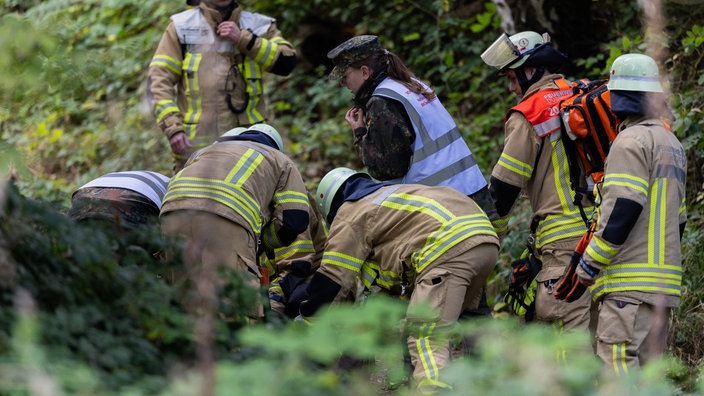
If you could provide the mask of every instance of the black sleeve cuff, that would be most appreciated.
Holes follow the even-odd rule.
[[[307,229],[309,224],[309,212],[301,210],[284,210],[282,217],[282,225],[277,234],[279,240],[283,246],[288,246],[294,241],[299,234]]]
[[[491,176],[489,188],[491,196],[495,204],[498,215],[502,217],[507,216],[520,193],[521,188],[515,186],[504,182]]]
[[[626,240],[642,211],[642,205],[632,200],[625,198],[617,198],[611,214],[602,234],[603,239],[615,245],[622,245]]]

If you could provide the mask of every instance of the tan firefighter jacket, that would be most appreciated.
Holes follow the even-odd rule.
[[[601,270],[592,289],[593,298],[598,299],[609,292],[657,305],[677,306],[681,292],[681,266],[680,225],[686,222],[685,191],[685,179],[687,168],[686,156],[683,147],[674,134],[668,131],[659,119],[625,120],[620,127],[621,131],[612,144],[606,163],[598,228],[584,254],[586,264]],[[623,226],[624,220],[613,210],[618,199],[628,199],[643,207],[633,227]],[[626,238],[620,245],[604,237],[606,230],[616,227],[616,233]]]
[[[199,6],[172,16],[171,21],[159,44],[149,67],[148,80],[148,96],[158,124],[168,139],[178,132],[185,132],[196,150],[208,145],[223,133],[236,126],[246,126],[267,120],[263,99],[262,75],[264,71],[282,75],[288,75],[295,64],[295,49],[281,35],[273,18],[245,11],[237,6],[229,19],[240,23],[241,37],[237,44],[217,36],[216,29],[221,20],[220,13],[201,2]]]
[[[570,238],[579,239],[587,229],[578,206],[574,202],[574,193],[571,188],[568,160],[559,128],[544,137],[539,136],[539,125],[534,126],[529,122],[527,116],[514,107],[507,115],[504,146],[500,157],[492,172],[493,177],[505,183],[521,188],[530,201],[534,220],[537,224],[535,247],[540,248],[547,244]],[[561,90],[554,81],[562,76],[552,74],[544,77],[530,87],[520,102],[531,101],[534,95],[552,97]],[[582,204],[587,212],[593,211],[592,204],[585,199]],[[561,276],[563,268],[555,268],[552,275]],[[507,227],[508,216],[502,220]],[[559,96],[552,106],[559,104]],[[504,199],[499,195],[498,200]],[[529,113],[528,117],[533,118]]]
[[[299,233],[307,229],[309,206],[307,192],[301,176],[294,162],[283,153],[266,145],[250,141],[225,141],[212,144],[196,153],[190,158],[183,170],[176,174],[171,180],[164,199],[161,215],[176,210],[198,210],[213,213],[238,224],[250,232],[256,238],[262,237],[262,242],[273,248],[281,247],[276,234],[285,226],[289,229],[293,228]],[[305,218],[301,218],[300,212],[305,212]],[[290,216],[296,212],[295,218]],[[263,229],[264,223],[269,225]]]
[[[407,286],[412,286],[416,275],[485,242],[499,246],[498,238],[491,223],[485,213],[468,197],[449,187],[431,187],[414,184],[406,185],[388,185],[356,201],[346,201],[340,207],[330,227],[330,232],[319,272],[340,285],[340,289],[335,300],[344,300],[356,294],[357,280],[359,276],[366,287],[373,285],[386,289],[403,289]]]

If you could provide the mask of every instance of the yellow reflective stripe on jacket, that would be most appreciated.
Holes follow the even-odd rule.
[[[245,219],[252,229],[257,234],[261,232],[261,226],[260,207],[252,197],[239,187],[231,183],[221,180],[180,176],[177,174],[171,181],[164,199],[164,203],[177,199],[188,199],[192,198],[199,199],[210,199],[229,207]]]
[[[363,265],[364,261],[346,254],[328,251],[326,251],[323,256],[321,263],[321,266],[326,264],[338,266],[354,272],[359,273]]]
[[[611,186],[617,186],[624,187],[628,189],[633,190],[640,193],[646,198],[648,194],[648,183],[645,179],[631,175],[622,173],[613,173],[611,174],[605,174],[604,181],[604,187]]]
[[[177,174],[171,181],[164,202],[171,199],[186,198],[197,198],[212,199],[229,207],[245,219],[255,233],[261,233],[261,209],[256,200],[240,187],[249,179],[254,170],[265,157],[255,149],[250,148],[246,151],[227,175],[224,180],[211,179],[207,178],[188,177]]]
[[[415,196],[411,194],[402,193],[392,194],[385,200],[380,205],[386,207],[396,210],[402,210],[412,212],[420,212],[433,218],[441,223],[445,223],[453,219],[454,215],[435,200],[420,196]]]
[[[507,233],[508,229],[509,222],[509,218],[510,217],[506,216],[505,217],[499,218],[492,221],[492,224],[494,228],[496,233],[499,234]]]
[[[493,226],[483,213],[473,215],[458,217],[452,222],[444,225],[441,229],[429,235],[424,248],[412,255],[412,262],[419,274],[424,269],[451,248],[463,241],[475,235],[482,234],[495,234]]]
[[[606,293],[610,293],[622,291],[631,291],[656,292],[679,296],[681,295],[682,268],[678,265],[657,264],[645,263],[628,263],[611,265],[602,270],[596,280],[595,284],[591,289],[594,300]]]
[[[382,270],[378,264],[366,260],[361,270],[365,275],[366,273],[369,284],[364,286],[371,286],[376,279],[376,284],[384,288],[388,289],[401,283],[402,276],[392,271],[386,270],[387,271]],[[365,281],[365,276],[361,280]]]
[[[245,88],[249,98],[245,112],[248,118],[248,121],[253,124],[264,121],[264,117],[257,109],[263,90],[262,85],[262,67],[254,60],[249,57],[245,57],[241,66],[241,72],[245,82]]]
[[[370,288],[374,283],[378,276],[378,271],[373,268],[378,268],[378,265],[375,265],[369,261],[365,261],[361,269],[361,280],[363,284],[366,288]]]
[[[275,225],[273,222],[269,222],[261,231],[260,239],[262,244],[268,249],[274,249],[281,246],[282,248],[283,244],[280,240],[276,231]]]
[[[431,217],[440,223],[440,228],[429,236],[424,248],[413,254],[411,259],[416,271],[420,272],[445,252],[460,242],[476,234],[486,234],[495,235],[494,227],[482,212],[474,215],[456,217],[450,211],[436,201],[425,197],[402,193],[392,194],[382,202],[381,206],[397,210],[422,213]]]
[[[546,244],[566,238],[580,236],[584,234],[587,229],[583,219],[580,213],[576,208],[571,211],[563,214],[546,216],[539,224],[536,233],[536,247],[540,248]],[[593,211],[593,207],[584,207],[586,213]]]
[[[551,143],[552,147],[551,162],[553,169],[554,182],[556,187],[556,193],[559,199],[564,214],[570,215],[575,212],[575,206],[573,198],[573,193],[570,185],[569,174],[569,167],[568,158],[562,140],[557,140],[553,141],[551,135]]]
[[[175,102],[175,101],[167,99],[168,100],[161,100],[157,102],[156,107],[156,112],[157,116],[156,118],[157,122],[161,122],[164,118],[170,114],[180,112],[180,110]]]
[[[498,165],[512,172],[524,177],[529,178],[531,177],[533,170],[533,166],[517,159],[511,156],[504,152],[502,152],[497,164]]]
[[[536,232],[536,247],[540,248],[549,243],[572,237],[581,237],[587,229],[583,218],[579,209],[576,205],[574,201],[573,191],[571,187],[569,167],[568,159],[563,142],[559,138],[559,134],[551,134],[550,139],[552,150],[550,159],[553,172],[553,181],[555,185],[555,193],[559,200],[562,213],[549,215],[542,219],[538,225]],[[593,211],[593,207],[589,206],[583,208],[586,213]]]
[[[590,242],[585,250],[585,255],[590,257],[603,266],[606,266],[610,264],[617,253],[618,253],[618,249],[612,248],[604,241],[598,235],[593,235]]]
[[[261,38],[261,45],[258,51],[254,56],[254,60],[264,69],[268,69],[271,65],[276,57],[277,52],[278,48],[278,44],[274,40],[270,40]]]
[[[648,263],[661,264],[665,262],[666,238],[667,188],[667,179],[657,178],[652,185],[650,193],[651,200],[649,209],[650,213],[648,232]]]
[[[266,254],[262,254],[259,258],[258,263],[259,267],[267,268],[270,272],[270,274],[277,274],[277,270],[276,267],[275,262],[269,259]],[[269,290],[271,294],[272,289],[279,291],[282,295],[283,293],[279,286],[271,286]],[[276,278],[272,281],[272,285],[275,283],[278,283],[278,278]]]
[[[156,66],[161,66],[165,67],[180,77],[182,70],[182,62],[175,58],[162,54],[156,54],[152,59],[150,63],[149,67]]]
[[[297,191],[289,190],[284,191],[275,193],[273,197],[274,205],[276,206],[287,203],[301,204],[307,207],[309,205],[309,201],[307,195],[303,193]]]
[[[296,240],[288,246],[275,249],[275,261],[279,262],[288,258],[296,254],[306,254],[315,253],[315,249],[312,240],[306,239],[307,240],[300,239],[302,240]]]
[[[259,164],[263,161],[264,157],[260,152],[254,149],[250,148],[243,154],[227,175],[225,179],[231,181],[233,185],[239,188],[245,183],[246,183]]]
[[[185,96],[187,104],[187,110],[184,116],[184,126],[185,132],[189,139],[193,139],[196,134],[196,126],[202,114],[202,98],[200,94],[200,90],[198,78],[198,70],[203,54],[187,52],[183,64],[185,75]]]

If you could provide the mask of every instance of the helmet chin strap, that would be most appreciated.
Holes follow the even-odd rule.
[[[523,94],[527,92],[528,88],[541,79],[545,73],[545,67],[535,67],[535,71],[529,80],[525,72],[525,68],[516,69],[515,72],[518,82]]]

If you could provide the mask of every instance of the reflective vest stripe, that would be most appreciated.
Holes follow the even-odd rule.
[[[555,117],[556,118],[551,118],[545,121],[535,125],[533,125],[534,129],[539,136],[545,136],[559,130],[561,126],[559,118]]]
[[[130,190],[141,194],[148,198],[159,208],[161,208],[163,198],[168,186],[169,178],[156,172],[150,171],[123,171],[121,172],[114,172],[108,173],[88,182],[80,187],[79,189],[95,187],[102,188],[121,188]]]
[[[381,203],[381,206],[397,210],[422,213],[429,216],[440,223],[440,228],[429,236],[426,242],[426,246],[412,255],[412,263],[419,273],[444,253],[458,243],[474,235],[481,234],[495,235],[494,227],[483,213],[465,216],[456,216],[436,201],[428,198],[404,193],[391,195]]]
[[[178,113],[180,111],[176,103],[172,100],[159,100],[156,105],[157,122],[160,122],[170,114],[174,113]]]
[[[182,62],[179,60],[164,54],[156,54],[152,59],[150,63],[149,67],[156,66],[161,66],[165,67],[174,73],[180,76],[182,71]]]
[[[196,126],[202,114],[202,99],[199,91],[198,70],[203,55],[199,53],[195,54],[188,52],[184,60],[184,64],[186,76],[185,87],[185,96],[188,107],[184,117],[184,126],[185,132],[190,140],[194,139],[196,132]]]
[[[586,230],[585,224],[579,211],[575,209],[567,213],[547,216],[539,223],[536,233],[536,246],[541,247],[548,243],[560,240],[565,238],[583,235]],[[585,212],[591,212],[594,207],[584,207]]]
[[[408,172],[399,182],[406,184],[411,183],[417,183],[427,185],[446,185],[452,187],[466,195],[470,195],[485,187],[487,183],[478,166],[475,159],[451,116],[437,99],[429,100],[408,90],[404,85],[394,80],[387,78],[374,90],[373,95],[389,98],[402,104],[411,121],[416,137],[414,145],[414,151]]]
[[[512,111],[517,111],[524,115],[533,127],[538,137],[543,137],[560,130],[560,121],[559,102],[575,94],[572,89],[564,78],[557,78],[554,81],[558,88],[554,89],[543,89],[533,94],[515,106],[506,114],[507,119]]]

